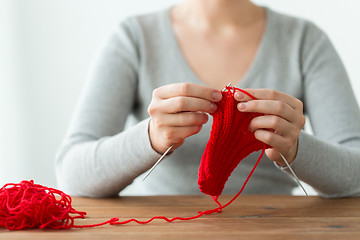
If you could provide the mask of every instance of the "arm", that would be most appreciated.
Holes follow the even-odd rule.
[[[93,196],[97,197],[115,195],[133,181],[135,177],[148,169],[159,156],[151,147],[148,135],[148,119],[124,131],[124,127],[127,117],[134,107],[137,83],[137,71],[139,63],[138,54],[136,46],[136,39],[132,36],[131,31],[125,24],[121,24],[109,37],[98,53],[91,67],[89,75],[75,111],[70,127],[63,143],[59,150],[56,162],[56,171],[58,183],[60,188],[72,195]]]
[[[238,101],[247,101],[247,105],[239,104],[239,111],[258,112],[266,115],[254,119],[249,126],[254,132],[256,138],[272,146],[274,149],[268,149],[266,153],[268,157],[279,165],[283,165],[279,152],[285,156],[300,179],[308,183],[323,197],[343,197],[360,195],[360,112],[345,70],[335,50],[326,35],[314,26],[310,25],[303,43],[301,64],[303,75],[304,111],[308,114],[314,132],[314,136],[304,133],[301,129],[303,122],[302,106],[297,99],[278,91],[262,89],[253,89],[247,90],[259,100],[244,99],[239,95],[235,95]],[[281,167],[283,171],[290,172],[286,167]]]
[[[347,75],[342,63],[339,57],[327,36],[315,27],[309,28],[309,37],[305,40],[302,60],[304,80],[304,108],[309,117],[312,128],[315,136],[311,136],[305,133],[300,133],[298,154],[296,160],[291,164],[301,179],[309,184],[321,195],[325,197],[343,197],[360,195],[360,112]]]
[[[199,132],[203,124],[207,122],[208,118],[206,114],[216,110],[216,104],[212,103],[220,100],[222,96],[220,92],[208,87],[190,83],[178,83],[162,86],[154,90],[152,98],[148,111],[151,117],[128,129],[124,130],[124,125],[127,117],[133,109],[136,102],[137,72],[139,61],[136,47],[136,39],[131,38],[131,31],[122,25],[110,38],[98,55],[76,111],[69,134],[59,152],[56,167],[58,180],[60,187],[70,194],[95,197],[109,196],[117,194],[134,180],[138,176],[150,168],[167,148],[173,145],[173,150],[182,145],[186,138]]]

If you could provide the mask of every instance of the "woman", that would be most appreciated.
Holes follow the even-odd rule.
[[[165,11],[129,18],[120,24],[106,42],[97,55],[68,133],[58,154],[56,167],[59,186],[72,195],[77,195],[98,197],[115,195],[122,191],[140,175],[148,170],[169,146],[174,145],[172,154],[143,182],[136,183],[132,193],[144,195],[153,194],[190,194],[199,193],[197,185],[197,169],[210,132],[211,124],[208,114],[217,110],[216,102],[221,100],[221,89],[230,82],[240,88],[245,88],[259,100],[252,100],[239,92],[235,97],[239,102],[238,109],[245,112],[258,112],[266,115],[252,119],[249,127],[258,140],[271,145],[245,190],[246,193],[279,194],[289,194],[296,185],[284,164],[279,153],[284,155],[300,179],[311,185],[323,197],[341,197],[358,195],[360,190],[360,112],[344,68],[327,36],[314,25],[306,21],[277,13],[269,9],[257,6],[248,0],[186,0],[181,4]],[[243,160],[228,182],[223,193],[237,193],[259,154],[253,153]],[[305,121],[304,113],[308,115],[314,132],[314,137],[302,131]],[[132,120],[133,126],[125,128],[126,120]]]

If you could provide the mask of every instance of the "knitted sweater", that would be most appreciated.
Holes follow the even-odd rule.
[[[188,82],[203,84],[193,72],[181,52],[172,28],[169,14],[170,8],[159,12],[128,18],[120,23],[109,36],[99,50],[91,66],[89,75],[80,97],[67,133],[57,155],[56,170],[59,188],[72,195],[99,197],[121,194],[151,195],[192,194],[200,193],[197,183],[198,170],[201,157],[210,134],[211,119],[199,133],[186,139],[185,143],[162,162],[145,181],[139,181],[138,177],[149,169],[160,156],[151,146],[148,133],[149,116],[147,110],[154,89],[160,86],[177,82]],[[291,166],[299,178],[310,185],[323,197],[338,197],[359,195],[360,188],[360,112],[343,65],[336,51],[326,35],[320,29],[310,22],[278,13],[270,9],[266,9],[266,28],[255,58],[244,77],[236,87],[243,88],[266,88],[279,90],[302,100],[304,104],[304,112],[308,117],[313,131],[312,135],[302,131],[299,138],[297,155]],[[265,155],[243,193],[250,194],[289,194],[297,185],[286,168],[277,167]],[[226,185],[223,193],[231,194],[237,192],[257,159],[259,152],[255,152],[242,161],[233,173]]]

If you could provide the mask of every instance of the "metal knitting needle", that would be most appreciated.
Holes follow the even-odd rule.
[[[224,92],[227,88],[228,87],[232,87],[232,82],[231,82],[221,91]]]
[[[169,147],[164,153],[157,161],[148,172],[145,176],[142,181],[144,181],[156,167],[164,158],[167,154],[173,147],[175,145],[173,145]]]
[[[286,163],[287,166],[296,180],[298,184],[302,189],[307,197],[308,195],[308,194],[303,186],[295,173],[287,161],[284,156],[280,153],[280,155],[285,163]]]

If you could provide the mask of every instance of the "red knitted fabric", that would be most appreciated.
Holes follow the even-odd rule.
[[[213,118],[213,123],[209,141],[203,154],[199,170],[198,182],[200,190],[204,193],[213,196],[217,196],[221,195],[226,182],[233,171],[238,166],[239,162],[251,153],[260,150],[270,147],[269,146],[257,140],[254,135],[249,129],[250,122],[253,118],[262,115],[257,113],[240,112],[237,108],[237,102],[234,98],[234,94],[236,90],[241,91],[250,96],[251,98],[256,99],[255,97],[243,90],[231,87],[227,87],[223,94],[222,100],[217,104],[218,110],[212,114]]]
[[[238,111],[236,107],[237,103],[233,96],[236,90],[241,91],[255,99],[252,95],[241,89],[230,87],[226,87],[226,91],[223,92],[223,98],[218,104],[218,110],[213,114],[213,123],[209,141],[203,154],[199,170],[199,176],[198,181],[200,190],[204,193],[212,196],[214,201],[219,205],[216,208],[200,212],[196,215],[189,217],[178,217],[168,218],[164,216],[156,216],[144,221],[133,219],[110,223],[114,225],[120,225],[135,222],[141,224],[146,224],[151,222],[156,219],[164,220],[168,222],[172,222],[176,220],[190,220],[198,218],[202,216],[221,212],[224,208],[228,206],[241,194],[265,152],[265,149],[271,147],[255,139],[254,134],[249,131],[249,123],[253,118],[262,115],[257,113],[247,113]],[[262,149],[262,151],[238,193],[227,203],[223,205],[218,201],[218,197],[221,193],[228,178],[240,161],[251,153]]]
[[[27,228],[37,228],[68,229],[73,227],[78,228],[94,227],[117,221],[119,218],[113,218],[108,221],[96,224],[88,225],[74,225],[74,219],[79,218],[84,218],[87,212],[76,211],[71,205],[71,197],[61,191],[36,184],[32,181],[23,181],[18,184],[10,183],[3,186],[0,190],[0,228],[5,227],[10,230],[19,230]]]

